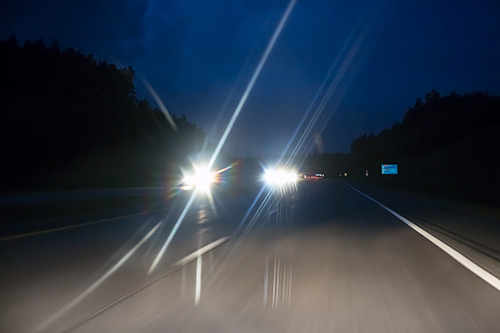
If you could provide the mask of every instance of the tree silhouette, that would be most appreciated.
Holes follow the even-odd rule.
[[[80,175],[58,186],[74,187],[89,186],[125,186],[129,184],[146,182],[147,175],[164,174],[168,159],[182,160],[205,140],[203,133],[185,118],[175,118],[179,123],[179,132],[174,132],[160,110],[151,107],[146,100],[138,100],[134,85],[135,71],[130,67],[118,68],[113,64],[95,60],[92,54],[84,55],[72,48],[62,51],[55,40],[50,47],[45,47],[42,40],[28,41],[21,48],[13,35],[6,41],[0,41],[1,113],[0,130],[1,141],[0,146],[3,161],[1,169],[3,190],[12,190],[36,187],[36,183],[50,186],[45,179],[71,168]],[[85,176],[85,163],[93,165],[94,173],[99,173],[99,177]],[[98,163],[101,156],[105,162]],[[183,145],[182,149],[178,148],[179,143]]]
[[[354,140],[351,147],[352,157],[358,165],[350,165],[357,175],[362,175],[365,169],[378,167],[384,163],[400,163],[404,171],[398,177],[388,178],[378,178],[385,182],[409,187],[498,205],[500,197],[500,97],[481,92],[470,94],[458,95],[454,91],[448,96],[441,96],[437,91],[433,90],[425,95],[425,103],[418,98],[414,106],[408,109],[401,123],[394,124],[392,128],[384,130],[375,136],[362,136]]]
[[[413,106],[408,109],[401,123],[395,123],[391,128],[383,130],[378,134],[363,135],[352,141],[350,154],[344,156],[337,154],[324,154],[320,163],[317,156],[310,156],[307,163],[315,168],[320,169],[331,176],[346,172],[350,175],[349,179],[359,179],[384,185],[395,186],[454,197],[464,200],[486,203],[498,207],[500,203],[500,97],[490,95],[486,92],[476,92],[471,94],[459,95],[454,92],[447,96],[441,96],[435,89],[425,95],[425,102],[418,98]],[[381,176],[380,166],[387,163],[395,163],[400,165],[400,174],[396,176]],[[370,177],[365,177],[365,170],[370,170]]]

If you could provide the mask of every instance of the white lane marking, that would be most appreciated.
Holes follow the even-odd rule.
[[[396,217],[437,246],[450,256],[469,270],[499,291],[500,291],[500,279],[484,269],[459,252],[410,221],[378,201],[364,193],[360,191],[350,184],[348,184],[352,189],[375,203]]]
[[[186,266],[182,266],[181,281],[181,299],[184,299],[185,295],[185,291],[186,271]]]
[[[274,263],[274,267],[273,282],[272,304],[272,308],[276,307],[275,306],[276,298],[276,278],[277,268],[276,263],[276,259],[275,257]]]
[[[289,308],[291,304],[291,300],[292,284],[292,277],[293,273],[292,268],[293,270],[293,265],[291,262],[290,264],[289,282],[288,287],[288,306]]]
[[[27,233],[4,237],[0,238],[0,242],[8,241],[42,234],[51,233],[65,230],[87,226],[100,223],[109,222],[120,219],[125,218],[143,215],[157,212],[162,210],[156,210],[154,211],[142,212],[125,215],[108,218],[101,219],[93,221],[72,225],[61,227],[54,228],[38,231]]]
[[[176,262],[173,266],[182,266],[187,264],[208,252],[227,241],[231,238],[229,237],[223,237],[197,250]]]
[[[266,259],[265,263],[264,282],[264,287],[263,294],[264,292],[263,299],[264,307],[267,307],[268,289],[268,273],[269,263],[269,259]]]
[[[282,295],[282,305],[284,305],[286,301],[287,279],[287,271],[288,265],[287,267],[286,261],[283,265],[283,278]]]
[[[200,254],[197,258],[197,265],[196,278],[195,297],[195,306],[198,306],[200,300],[201,286],[202,265],[202,257]]]
[[[279,290],[280,292],[280,259],[279,257],[277,263],[277,267],[276,288],[276,292],[275,307],[277,307],[279,303],[280,295]]]

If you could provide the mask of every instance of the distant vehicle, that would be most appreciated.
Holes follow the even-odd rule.
[[[304,174],[303,177],[304,179],[309,180],[323,180],[324,178],[324,174],[318,173],[314,175]]]

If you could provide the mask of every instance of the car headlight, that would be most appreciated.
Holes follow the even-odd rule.
[[[294,184],[297,182],[298,178],[297,172],[293,170],[288,170],[281,168],[279,169],[271,169],[265,170],[263,177],[264,180],[268,185],[281,187]]]
[[[193,174],[184,175],[183,181],[184,189],[195,189],[198,191],[208,192],[212,183],[215,182],[215,173],[211,172],[207,167],[195,167]]]

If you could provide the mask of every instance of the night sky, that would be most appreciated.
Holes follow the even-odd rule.
[[[231,152],[238,155],[281,152],[324,81],[330,68],[334,68],[320,96],[320,101],[333,79],[335,84],[330,97],[308,138],[315,141],[315,150],[324,152],[349,151],[351,140],[365,133],[377,133],[402,119],[405,111],[433,88],[442,94],[487,91],[492,94],[500,94],[500,1],[325,1],[298,1],[293,9],[238,118],[225,146]],[[147,98],[155,105],[141,78],[147,80],[156,91],[170,112],[196,122],[215,143],[224,130],[288,5],[288,1],[163,1],[117,1],[1,1],[0,35],[3,40],[15,34],[20,42],[42,38],[48,46],[55,38],[62,48],[71,47],[120,66],[132,65],[136,72],[136,86],[140,98]]]

